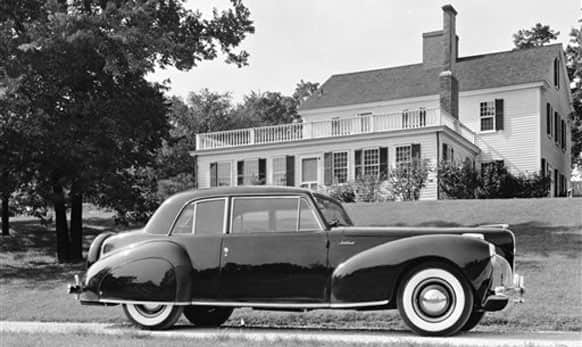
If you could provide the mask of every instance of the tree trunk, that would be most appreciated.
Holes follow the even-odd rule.
[[[59,262],[65,262],[69,260],[69,239],[67,223],[66,209],[65,198],[63,188],[58,182],[53,185],[53,201],[55,213],[56,236],[57,240],[57,257]]]
[[[3,193],[2,196],[2,236],[8,236],[10,235],[9,230],[10,230],[9,219],[9,194]]]
[[[77,191],[73,191],[71,197],[71,215],[70,234],[71,238],[70,257],[70,261],[82,261],[82,244],[83,240],[82,219],[82,193]]]

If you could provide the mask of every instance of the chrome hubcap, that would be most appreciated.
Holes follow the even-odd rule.
[[[422,290],[419,297],[419,305],[422,311],[428,315],[433,316],[439,316],[443,314],[447,309],[449,305],[449,299],[445,289],[439,286],[431,285]]]
[[[154,316],[158,314],[162,311],[163,307],[163,305],[155,304],[143,304],[141,305],[136,305],[136,309],[140,312],[145,316]]]

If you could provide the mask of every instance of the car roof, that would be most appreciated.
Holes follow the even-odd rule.
[[[256,194],[263,195],[273,195],[282,194],[286,195],[291,194],[312,194],[311,190],[296,187],[278,186],[270,186],[263,185],[259,186],[251,186],[219,187],[196,189],[186,191],[176,194],[171,198],[177,198],[180,200],[188,200],[216,196],[226,196],[245,195],[249,194],[252,195]]]

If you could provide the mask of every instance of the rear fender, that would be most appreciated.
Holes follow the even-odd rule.
[[[81,301],[117,302],[128,301],[152,301],[177,303],[191,301],[191,281],[193,270],[188,254],[181,246],[173,242],[165,240],[152,240],[135,244],[119,250],[93,264],[88,270],[86,275],[84,291],[81,295]]]
[[[104,232],[95,237],[89,249],[87,257],[87,266],[89,267],[93,264],[99,259],[101,251],[101,247],[103,243],[106,239],[115,234],[112,232]]]
[[[480,239],[456,235],[437,234],[409,237],[385,243],[359,253],[348,259],[337,267],[332,275],[332,303],[367,301],[371,302],[388,300],[393,301],[402,276],[414,266],[424,261],[437,260],[451,264],[460,269],[475,291],[479,299],[484,295],[489,287],[492,270],[490,260],[488,243]]]

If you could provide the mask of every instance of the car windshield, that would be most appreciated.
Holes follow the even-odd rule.
[[[326,221],[328,225],[332,227],[339,226],[349,226],[353,225],[352,221],[341,205],[341,204],[334,200],[330,198],[320,194],[314,194],[318,207]]]

